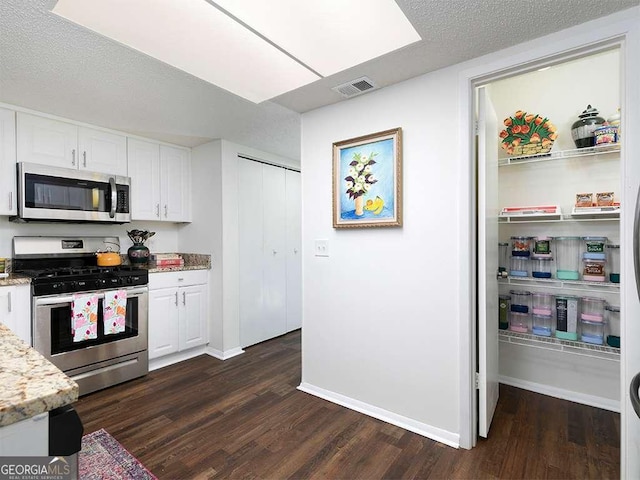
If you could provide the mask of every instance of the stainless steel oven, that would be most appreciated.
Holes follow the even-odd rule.
[[[127,293],[125,328],[123,332],[105,335],[102,303],[104,298],[104,293],[100,291],[90,292],[98,296],[97,338],[73,342],[71,304],[74,299],[74,295],[48,295],[33,298],[33,347],[79,384],[81,395],[146,374],[148,370],[148,355],[147,351],[148,339],[148,288],[144,287],[124,288]]]

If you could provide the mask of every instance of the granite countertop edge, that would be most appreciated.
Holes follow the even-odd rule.
[[[0,278],[0,287],[5,286],[23,285],[27,285],[31,283],[31,278],[27,276],[23,275],[10,273],[7,277]]]
[[[0,324],[0,427],[7,426],[77,401],[79,393],[78,385],[39,353],[21,340],[7,327]]]

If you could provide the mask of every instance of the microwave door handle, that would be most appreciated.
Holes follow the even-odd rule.
[[[639,246],[640,237],[640,186],[638,192],[638,197],[636,201],[634,221],[633,230],[633,247],[632,245],[633,253],[634,269],[637,292],[640,299],[640,244]]]
[[[112,176],[109,180],[110,187],[111,205],[109,216],[110,218],[114,218],[115,216],[117,204],[117,193],[115,180]]]

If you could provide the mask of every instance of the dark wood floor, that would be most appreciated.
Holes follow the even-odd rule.
[[[304,479],[309,478],[349,479],[452,478],[619,478],[619,450],[620,422],[617,414],[501,385],[500,398],[489,438],[470,451],[454,449],[296,390],[300,380],[300,332],[290,334],[247,349],[245,354],[223,362],[204,355],[154,372],[145,377],[83,397],[76,407],[85,425],[85,434],[103,427],[161,479],[222,478]]]

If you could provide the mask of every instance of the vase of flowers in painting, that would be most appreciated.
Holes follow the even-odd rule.
[[[355,153],[352,161],[349,165],[349,169],[348,174],[345,178],[347,190],[346,191],[350,198],[354,200],[355,205],[355,216],[364,216],[364,196],[377,181],[372,172],[372,166],[377,163],[373,158],[377,154],[371,153],[368,157],[359,153]]]

